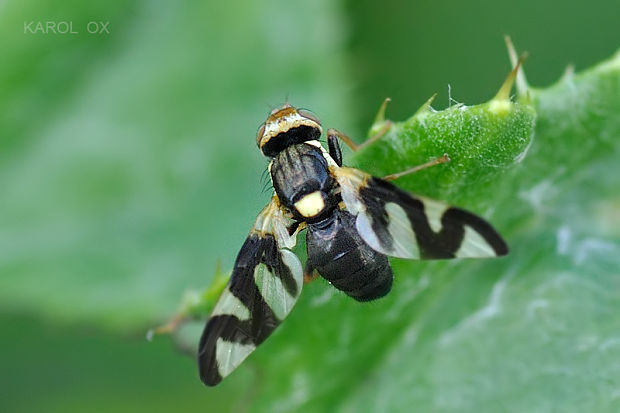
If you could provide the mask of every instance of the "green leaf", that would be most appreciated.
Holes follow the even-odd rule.
[[[490,165],[502,170],[514,152],[501,159],[488,152],[483,161],[455,171],[458,195],[451,188],[421,179],[401,182],[405,188],[451,201],[485,213],[508,239],[512,251],[508,258],[494,262],[460,262],[423,266],[413,263],[397,263],[402,279],[421,272],[429,279],[426,290],[401,311],[411,316],[407,327],[398,331],[389,347],[379,353],[375,366],[367,371],[363,382],[343,403],[345,410],[358,411],[379,406],[389,411],[414,405],[421,410],[450,411],[544,411],[552,408],[559,411],[616,411],[620,405],[614,394],[620,369],[617,363],[620,300],[620,264],[616,256],[620,251],[619,199],[617,185],[620,168],[617,155],[620,148],[620,54],[614,58],[579,75],[569,74],[549,89],[530,91],[536,113],[536,126],[529,151],[520,165],[480,187],[480,173]],[[359,163],[390,161],[379,152],[359,154]],[[435,134],[431,125],[427,140],[418,146],[422,153],[445,133]],[[405,281],[397,294],[405,296],[415,281]],[[417,160],[418,148],[401,157],[404,162]],[[430,171],[441,184],[444,171]],[[459,138],[469,142],[467,124],[461,128],[466,136]],[[508,122],[505,130],[518,130],[517,124]],[[398,154],[385,151],[391,158]],[[423,303],[429,293],[433,298]]]
[[[570,75],[546,90],[531,90],[516,103],[492,101],[476,106],[459,105],[437,112],[426,108],[405,122],[394,123],[386,136],[353,157],[352,163],[378,175],[392,173],[448,152],[452,161],[397,181],[403,188],[468,208],[489,218],[510,243],[512,253],[504,259],[438,262],[392,261],[397,279],[392,292],[385,298],[369,304],[357,303],[320,281],[309,285],[288,320],[244,365],[221,385],[225,392],[242,383],[252,382],[252,407],[262,411],[320,410],[365,411],[407,411],[413,406],[422,411],[531,411],[555,409],[562,411],[614,411],[620,406],[614,394],[620,375],[618,362],[620,321],[615,315],[620,309],[620,266],[616,257],[620,253],[617,180],[620,170],[617,158],[620,130],[620,55],[580,75]]]

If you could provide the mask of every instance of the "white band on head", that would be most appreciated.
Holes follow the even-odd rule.
[[[322,133],[321,125],[308,118],[301,116],[298,112],[293,112],[266,124],[261,142],[265,143],[270,139],[280,133],[285,132],[293,128],[301,126],[307,126],[317,128]]]

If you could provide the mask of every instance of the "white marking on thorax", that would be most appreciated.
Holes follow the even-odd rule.
[[[322,211],[325,207],[325,203],[322,195],[320,191],[316,191],[306,195],[294,204],[295,207],[300,214],[305,217],[311,217],[315,216]]]

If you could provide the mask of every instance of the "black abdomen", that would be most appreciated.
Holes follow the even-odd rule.
[[[393,274],[386,256],[374,250],[364,242],[358,233],[355,226],[355,217],[348,212],[336,209],[333,214],[319,222],[308,224],[307,237],[308,263],[310,267],[314,268],[335,287],[358,301],[367,301],[379,298],[387,294],[391,289],[393,278]]]

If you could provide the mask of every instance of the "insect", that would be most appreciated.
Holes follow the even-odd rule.
[[[300,295],[305,278],[312,278],[316,271],[336,288],[358,301],[370,301],[384,296],[390,291],[394,277],[387,256],[414,259],[436,259],[503,256],[509,250],[501,236],[483,219],[467,211],[405,192],[387,180],[372,176],[360,170],[343,166],[338,138],[346,142],[348,138],[333,129],[328,131],[326,150],[318,140],[322,133],[321,123],[311,112],[286,105],[272,112],[257,132],[257,144],[262,153],[270,158],[269,171],[274,190],[272,200],[259,214],[236,259],[229,283],[216,304],[199,342],[198,361],[201,380],[208,386],[216,385],[231,372],[274,331],[289,313]],[[307,261],[305,269],[292,250],[299,232],[306,229]]]

